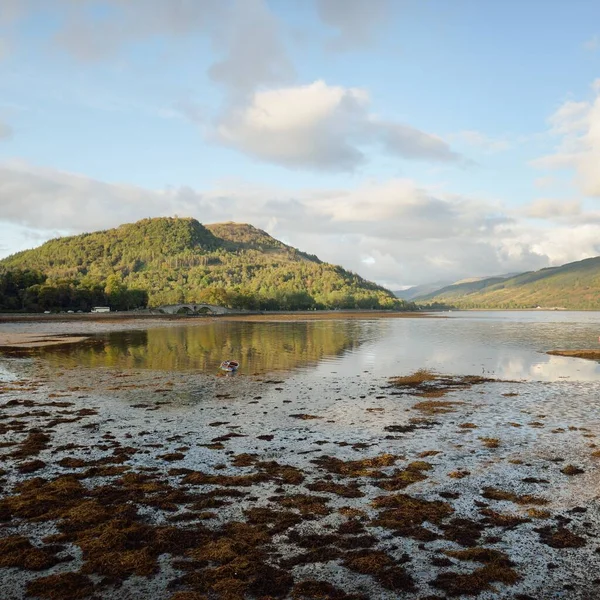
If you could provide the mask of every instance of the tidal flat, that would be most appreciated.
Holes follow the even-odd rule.
[[[569,380],[563,373],[551,381],[524,375],[523,370],[458,366],[442,353],[437,363],[425,360],[414,346],[412,361],[381,369],[368,358],[377,351],[376,336],[336,336],[340,326],[322,326],[300,341],[278,372],[250,359],[252,348],[272,360],[266,338],[253,329],[233,341],[252,339],[242,363],[251,366],[232,377],[191,365],[174,345],[175,338],[198,354],[191,337],[168,327],[143,339],[125,338],[126,343],[81,343],[62,350],[50,349],[5,355],[0,364],[0,587],[2,598],[199,600],[204,599],[366,599],[475,597],[493,599],[600,598],[600,547],[598,382],[587,371]],[[452,323],[419,320],[419,340],[429,328],[436,337]],[[560,374],[560,365],[577,369],[577,359],[541,356]],[[287,330],[286,345],[300,338],[297,329]],[[365,359],[346,368],[343,363],[359,356]],[[398,324],[408,337],[413,324]],[[518,356],[517,348],[506,347],[509,356]],[[212,364],[206,356],[198,364]]]

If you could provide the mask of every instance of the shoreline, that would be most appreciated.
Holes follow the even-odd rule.
[[[226,320],[233,319],[263,320],[264,318],[273,319],[281,318],[287,319],[296,317],[300,319],[355,318],[424,318],[431,317],[435,311],[403,311],[361,310],[303,311],[289,311],[235,312],[223,314],[195,315],[171,315],[146,312],[142,313],[128,312],[94,313],[55,313],[51,314],[37,313],[0,313],[0,323],[23,322],[74,322],[78,321],[87,322],[115,322],[153,320],[176,321],[218,319]]]

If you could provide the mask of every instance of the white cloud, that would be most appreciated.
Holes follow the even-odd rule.
[[[54,237],[57,230],[70,233],[99,230],[151,216],[192,216],[204,223],[223,221],[225,215],[234,215],[237,222],[248,222],[301,249],[393,287],[445,279],[456,280],[466,277],[532,270],[600,254],[600,214],[591,222],[585,222],[585,213],[566,215],[559,226],[541,227],[525,220],[521,212],[512,213],[500,204],[421,187],[411,180],[395,179],[379,182],[367,182],[355,189],[321,190],[289,190],[244,184],[226,185],[202,192],[184,187],[158,191],[123,185],[114,185],[72,174],[18,164],[0,164],[0,214],[5,227],[34,229],[37,236]],[[25,239],[14,248],[27,244]]]
[[[368,112],[369,96],[365,90],[328,85],[321,80],[308,85],[255,92],[248,105],[231,108],[217,125],[215,134],[218,140],[251,156],[291,167],[302,167],[320,170],[351,170],[367,160],[362,150],[367,146],[377,146],[386,153],[404,158],[438,161],[457,161],[460,157],[440,138],[406,125],[377,119]]]
[[[337,34],[329,43],[330,48],[336,50],[346,50],[366,45],[373,40],[377,32],[377,28],[385,24],[385,19],[391,6],[391,0],[316,0],[317,11],[320,17],[325,24],[337,30]]]
[[[551,133],[559,137],[559,142],[554,153],[546,156],[541,157],[532,162],[533,166],[548,169],[574,169],[577,175],[576,180],[583,193],[590,196],[600,196],[600,137],[600,79],[592,85],[596,97],[588,102],[578,102],[570,101],[566,102],[550,117]]]
[[[549,219],[560,219],[566,217],[572,217],[580,215],[582,211],[581,202],[578,200],[563,200],[548,198],[541,198],[534,201],[529,205],[524,208],[524,214],[530,218]]]

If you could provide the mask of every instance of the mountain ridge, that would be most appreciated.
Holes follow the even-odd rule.
[[[530,271],[506,278],[493,277],[475,282],[451,285],[430,294],[415,297],[414,301],[420,304],[432,303],[452,305],[458,308],[533,308],[600,309],[600,256],[581,260],[554,267],[548,267],[535,271]]]
[[[199,301],[239,308],[278,308],[282,309],[309,308],[407,308],[407,303],[396,299],[390,291],[338,266],[323,262],[317,257],[287,245],[250,224],[229,222],[204,225],[192,218],[158,217],[121,225],[115,228],[54,239],[36,248],[14,254],[0,261],[0,268],[27,270],[43,273],[47,280],[37,286],[68,285],[75,288],[94,289],[102,287],[107,295],[120,288],[141,290],[147,294],[151,306]]]

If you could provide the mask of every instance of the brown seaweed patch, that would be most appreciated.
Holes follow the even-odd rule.
[[[235,467],[246,467],[253,466],[259,471],[253,475],[260,481],[273,481],[282,484],[298,485],[304,481],[304,473],[298,468],[288,465],[283,465],[275,461],[260,461],[257,456],[253,454],[244,453],[235,456],[231,462]]]
[[[514,565],[505,553],[487,548],[471,548],[466,550],[450,551],[445,551],[445,554],[463,561],[481,562],[484,566],[468,574],[452,572],[440,573],[431,585],[443,590],[450,596],[469,595],[477,595],[485,591],[493,589],[492,584],[497,582],[512,586],[522,578],[514,569]]]
[[[89,464],[87,461],[80,459],[72,457],[66,457],[60,460],[59,460],[57,464],[63,467],[68,468],[78,468],[86,466]]]
[[[174,452],[172,453],[168,453],[163,455],[159,455],[158,458],[169,462],[181,460],[185,458],[185,454],[184,454],[180,452]]]
[[[440,501],[429,501],[417,498],[404,494],[394,494],[396,495],[383,496],[375,498],[372,503],[374,507],[383,509],[371,523],[372,525],[379,526],[394,530],[400,535],[428,541],[439,537],[432,532],[423,528],[421,524],[428,522],[438,525],[455,511],[448,503]]]
[[[473,423],[469,422],[467,422],[465,423],[459,424],[458,427],[462,429],[474,429],[478,427],[478,426]]]
[[[569,548],[577,548],[585,546],[587,542],[584,538],[575,534],[569,530],[561,526],[555,528],[550,526],[547,526],[533,530],[539,533],[541,543],[543,543],[551,547],[560,549]]]
[[[346,554],[343,561],[343,565],[347,568],[358,573],[373,576],[380,584],[384,588],[398,592],[403,591],[409,592],[414,590],[414,583],[413,579],[410,575],[403,567],[396,564],[396,561],[384,552],[377,550],[364,549]]]
[[[377,477],[381,476],[380,468],[392,466],[403,457],[390,454],[383,454],[376,457],[352,461],[346,461],[333,457],[325,455],[319,457],[310,462],[332,473],[349,477]]]
[[[524,523],[530,522],[530,520],[524,517],[517,515],[497,512],[491,509],[483,508],[479,512],[485,517],[484,522],[489,525],[495,527],[513,528]],[[529,509],[533,511],[537,509]]]
[[[460,402],[444,401],[426,400],[417,403],[412,408],[428,415],[445,414],[455,412],[455,407],[465,403]]]
[[[456,479],[461,479],[466,477],[470,475],[471,473],[467,470],[457,470],[449,473],[448,472],[448,477]]]
[[[78,480],[71,476],[62,476],[50,482],[40,478],[32,478],[14,487],[17,494],[0,499],[0,514],[7,516],[6,521],[13,517],[38,520],[49,520],[59,518],[65,510],[70,508],[79,502],[85,493],[85,489]]]
[[[94,583],[86,576],[79,573],[61,573],[39,578],[31,582],[27,586],[28,595],[34,596],[50,600],[83,600],[92,596],[94,589]]]
[[[24,458],[32,456],[35,456],[48,447],[51,437],[39,431],[32,430],[24,441],[20,444],[18,449],[6,456],[16,458]]]
[[[324,496],[320,496],[300,494],[287,496],[275,496],[270,498],[271,501],[274,501],[286,508],[291,508],[299,510],[300,514],[309,517],[316,515],[327,515],[332,511],[325,505],[331,500]]]
[[[255,507],[244,511],[248,522],[253,525],[268,525],[270,534],[281,533],[301,522],[303,518],[299,515],[290,511],[284,511],[274,510],[267,507]]]
[[[351,498],[355,498],[364,497],[364,495],[357,483],[351,483],[347,485],[324,480],[320,480],[306,486],[308,490],[316,492],[326,492],[335,494],[342,497]]]
[[[428,457],[435,456],[442,453],[441,451],[435,450],[427,450],[429,451],[424,451],[419,454],[418,455],[419,458],[424,458]]]
[[[352,518],[359,518],[363,519],[367,518],[367,513],[363,510],[351,507],[342,507],[338,509],[339,513],[345,516]]]
[[[40,460],[33,460],[28,462],[20,464],[18,467],[18,471],[23,474],[30,473],[37,471],[45,467],[46,463]]]
[[[397,491],[403,489],[412,484],[427,479],[427,476],[423,474],[423,471],[429,471],[434,468],[430,463],[423,461],[416,461],[409,464],[406,468],[401,470],[397,469],[388,477],[375,483],[376,486],[387,491]]]
[[[302,413],[297,413],[299,414],[294,414],[288,415],[292,418],[303,420],[307,420],[322,419],[323,417]]]
[[[30,570],[44,570],[53,566],[59,562],[52,552],[47,549],[39,548],[34,547],[26,537],[16,535],[0,539],[0,567],[4,568],[9,567],[13,567]]]
[[[468,389],[473,386],[485,383],[499,381],[478,376],[463,376],[441,375],[427,370],[421,369],[410,375],[390,378],[389,382],[392,387],[400,388],[409,394],[426,397],[440,397],[452,391]]]
[[[564,475],[572,476],[584,473],[585,471],[582,469],[576,466],[570,464],[561,469],[561,473],[566,474]]]
[[[265,481],[266,478],[264,474],[256,473],[248,475],[238,475],[232,476],[207,474],[203,472],[195,471],[188,474],[182,479],[182,483],[188,485],[217,485],[224,486],[247,487]]]
[[[551,513],[548,511],[540,509],[533,508],[529,508],[526,512],[529,517],[536,519],[545,519],[550,517]]]
[[[529,504],[538,505],[545,505],[550,502],[546,499],[527,494],[521,496],[517,494],[491,487],[486,487],[481,495],[485,498],[493,500],[504,500],[523,505]]]
[[[453,541],[463,546],[475,546],[481,536],[484,526],[482,523],[464,518],[455,518],[446,523],[438,526],[444,531],[444,537],[449,540]]]
[[[490,448],[492,449],[497,448],[500,446],[500,441],[498,438],[484,437],[479,437],[478,439],[480,440],[485,447]]]
[[[241,600],[248,597],[273,598],[280,598],[288,595],[293,585],[293,578],[286,572],[276,567],[266,564],[266,554],[262,547],[271,539],[262,527],[233,522],[226,525],[203,543],[188,553],[193,563],[181,563],[181,568],[187,568],[188,572],[176,583],[182,583],[192,587],[195,592],[208,594],[213,597]],[[207,561],[211,565],[206,567]]]
[[[348,594],[344,591],[334,586],[330,583],[325,581],[307,580],[296,584],[292,591],[292,596],[293,600],[368,600],[368,596],[361,594]]]
[[[396,387],[417,387],[427,382],[436,381],[439,376],[433,372],[425,369],[420,369],[413,373],[405,376],[397,376],[389,379],[390,384]]]

